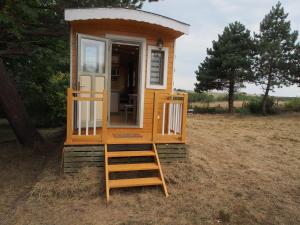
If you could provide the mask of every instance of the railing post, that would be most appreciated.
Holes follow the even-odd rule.
[[[182,118],[181,124],[182,132],[181,139],[184,143],[186,140],[186,124],[187,126],[186,121],[187,116],[188,100],[188,94],[186,93],[184,93],[184,99],[183,103]]]
[[[158,119],[158,110],[159,94],[156,92],[154,92],[154,100],[153,105],[154,103],[153,114],[153,118],[152,135],[152,141],[155,142],[156,140],[157,127]]]
[[[67,143],[71,143],[72,142],[73,126],[73,92],[72,88],[68,88],[67,91],[67,136],[66,141]]]
[[[102,109],[102,143],[106,144],[107,142],[107,102],[108,104],[107,99],[107,92],[104,88],[103,92],[103,96]]]

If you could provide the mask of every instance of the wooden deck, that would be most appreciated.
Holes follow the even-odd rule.
[[[87,145],[110,144],[134,144],[157,143],[185,143],[186,139],[186,127],[187,101],[187,94],[183,93],[172,94],[166,93],[155,92],[153,97],[152,112],[149,119],[145,119],[143,128],[132,128],[128,127],[124,128],[115,128],[107,126],[107,117],[103,116],[101,127],[97,127],[97,123],[94,121],[90,121],[89,116],[86,116],[84,126],[79,122],[79,127],[75,128],[74,125],[74,120],[81,121],[82,117],[82,113],[78,113],[78,119],[74,119],[76,105],[80,109],[82,103],[87,102],[97,103],[102,105],[102,115],[108,115],[107,114],[107,91],[99,92],[75,91],[69,88],[68,93],[67,120],[67,137],[64,145]],[[97,113],[96,108],[93,109],[94,116]],[[87,95],[90,97],[82,97],[83,94]]]
[[[120,133],[115,133],[115,130],[113,130],[107,129],[106,131],[105,140],[102,139],[102,130],[101,128],[97,128],[97,135],[95,136],[91,136],[79,135],[74,133],[70,141],[66,141],[64,145],[85,145],[110,144],[134,144],[157,143],[182,143],[186,142],[182,140],[181,135],[161,135],[161,134],[156,136],[156,140],[154,141],[151,133],[138,133],[138,131],[135,132],[137,133],[131,133],[127,134],[120,131]],[[89,130],[92,132],[92,129]]]

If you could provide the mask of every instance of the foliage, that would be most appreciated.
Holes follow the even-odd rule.
[[[257,114],[263,114],[262,107],[261,108],[262,102],[262,98],[258,99],[254,99],[249,101],[245,106],[245,108],[249,110],[250,113]],[[266,103],[266,114],[274,114],[278,112],[278,108],[276,106],[275,102],[275,98],[273,97],[268,97]]]
[[[284,12],[284,9],[279,1],[264,18],[260,25],[260,33],[255,35],[256,53],[254,60],[253,69],[255,73],[255,81],[264,87],[265,92],[264,97],[262,100],[262,111],[264,112],[264,108],[270,91],[274,90],[275,87],[289,86],[298,81],[299,83],[300,61],[299,51],[300,53],[300,45],[297,41],[298,35],[298,31],[291,31],[290,21],[287,21],[288,14]]]
[[[284,105],[285,109],[288,111],[300,112],[300,98],[296,98],[294,99],[293,99],[289,101],[287,101]]]
[[[63,96],[66,92],[65,85],[67,78],[67,72],[69,68],[69,45],[68,43],[69,37],[67,24],[64,20],[64,8],[113,6],[135,8],[140,8],[145,0],[85,0],[81,1],[73,0],[42,1],[36,0],[18,1],[10,0],[0,1],[0,56],[3,60],[10,77],[15,81],[18,90],[23,99],[28,112],[38,126],[54,126],[64,124],[64,100]]]
[[[66,94],[67,88],[69,85],[69,74],[60,73],[56,73],[51,79],[48,87],[47,90],[46,102],[49,107],[49,113],[48,111],[49,116],[47,117],[49,122],[48,126],[61,125],[65,124],[66,118]]]
[[[227,101],[228,99],[228,94],[222,93],[215,93],[203,92],[199,93],[195,92],[188,92],[188,99],[190,103],[197,102],[207,102],[205,103],[214,102],[218,102]],[[241,101],[249,101],[251,100],[260,98],[260,97],[256,95],[252,95],[242,92],[237,92],[234,96],[234,100]],[[290,98],[286,97],[278,97],[278,99],[280,99],[285,100]]]
[[[250,101],[250,100],[259,98],[259,96],[253,95],[248,94],[243,92],[236,92],[234,96],[234,100],[237,101]],[[228,99],[228,94],[223,94],[225,95],[219,95],[215,97],[215,100],[218,101],[227,101]]]
[[[221,107],[203,107],[196,106],[192,107],[194,111],[195,114],[207,114],[205,113],[212,114],[221,114],[227,112],[227,110]]]
[[[206,92],[198,93],[193,92],[189,92],[188,94],[188,98],[189,102],[210,102],[214,101],[214,97],[213,95]]]
[[[195,114],[204,114],[202,113],[216,114],[225,113],[226,109],[219,104],[219,106],[213,106],[208,104],[214,102],[224,102],[228,100],[228,95],[223,93],[206,93],[208,92],[199,93],[189,92],[189,104],[190,102],[189,108],[193,109]],[[266,114],[271,114],[287,112],[300,112],[300,98],[288,97],[268,97],[266,107],[267,109]],[[262,96],[252,95],[246,94],[248,93],[238,92],[235,96],[235,100],[239,101],[243,101],[243,106],[235,108],[235,113],[246,114],[263,114],[261,105],[262,103]],[[197,102],[201,104],[191,104]],[[279,102],[284,102],[280,105]],[[204,103],[209,103],[207,104],[202,104]]]
[[[218,41],[213,41],[213,47],[207,50],[207,56],[202,64],[201,63],[196,72],[197,83],[195,85],[195,92],[203,92],[209,90],[228,90],[229,104],[229,110],[232,111],[233,107],[234,93],[241,87],[243,87],[243,81],[252,81],[251,62],[251,58],[254,46],[253,41],[250,36],[250,31],[245,28],[245,26],[238,22],[234,22],[227,27],[225,27],[223,34],[218,36]]]
[[[234,99],[238,101],[248,101],[259,98],[259,96],[254,95],[250,95],[246,93],[242,92],[239,92],[235,94],[235,98]]]

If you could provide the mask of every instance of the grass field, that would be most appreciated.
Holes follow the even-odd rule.
[[[216,108],[228,109],[228,102],[226,101],[213,101],[215,102],[211,102],[208,104],[204,102],[194,102],[189,104],[193,107],[197,107],[206,108],[208,107],[211,108]],[[234,107],[237,108],[242,108],[244,104],[245,104],[249,101],[243,101],[237,100],[235,101],[234,102]],[[287,102],[285,101],[276,101],[276,105],[281,106],[282,106]]]
[[[268,117],[213,115],[194,115],[188,118],[188,137],[189,157],[188,162],[163,165],[170,196],[165,198],[160,188],[147,188],[112,191],[112,202],[108,205],[104,204],[103,185],[98,183],[103,178],[94,170],[83,170],[80,177],[59,177],[58,173],[59,163],[59,138],[54,142],[52,153],[48,156],[36,156],[31,151],[24,152],[14,141],[2,142],[0,146],[0,170],[1,178],[0,189],[1,193],[0,202],[0,224],[33,225],[98,225],[120,224],[125,225],[168,224],[172,225],[195,224],[239,224],[243,225],[260,224],[267,225],[300,224],[300,114],[284,114]]]
[[[195,102],[191,103],[191,106],[193,107],[197,106],[195,107],[211,107],[211,108],[215,107],[219,107],[224,109],[228,109],[228,102],[224,101],[214,101],[216,102],[211,102],[208,104],[204,102]],[[234,103],[234,107],[237,108],[241,108],[244,102],[247,102],[245,101],[235,101]]]

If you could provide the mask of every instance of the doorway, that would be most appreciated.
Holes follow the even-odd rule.
[[[137,126],[139,122],[139,90],[140,78],[139,74],[140,64],[140,50],[141,48],[139,44],[122,42],[115,42],[113,41],[111,45],[111,63],[110,86],[110,93],[109,122],[110,126],[115,127],[126,127]]]

